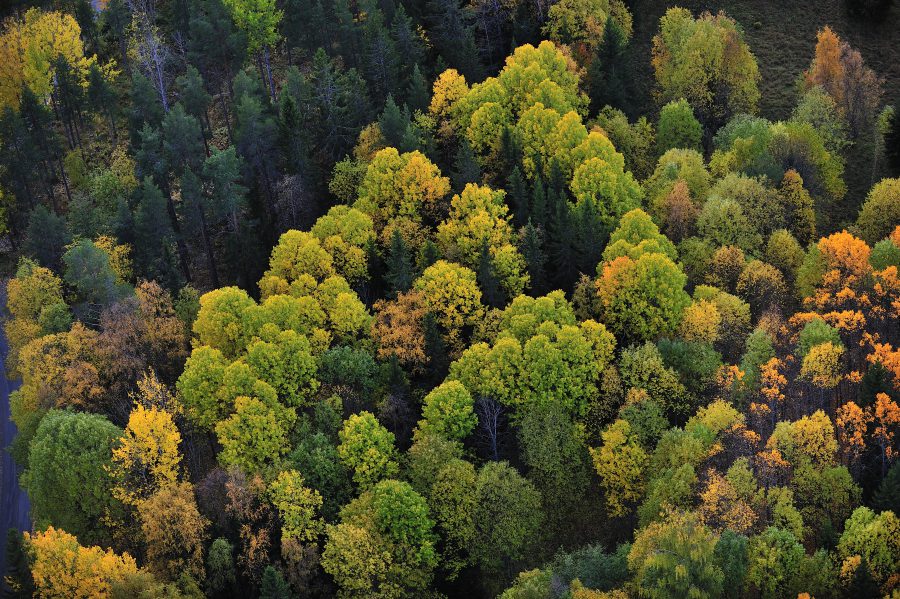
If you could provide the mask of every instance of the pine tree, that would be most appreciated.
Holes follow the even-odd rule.
[[[428,373],[432,381],[441,381],[445,379],[448,371],[450,362],[446,344],[440,332],[436,318],[433,314],[429,313],[425,315],[423,326],[424,330],[425,349],[425,353],[428,359]]]
[[[115,92],[106,80],[98,66],[94,63],[90,68],[88,75],[88,87],[87,92],[89,103],[97,111],[101,112],[107,119],[114,146],[117,144],[118,134],[115,115],[118,107],[118,99]]]
[[[608,105],[619,107],[627,105],[625,79],[628,75],[623,59],[627,44],[627,40],[620,26],[609,16],[606,22],[602,41],[598,47],[589,67],[587,76],[590,93],[594,111]]]
[[[453,165],[453,169],[450,174],[453,192],[459,193],[464,189],[466,184],[471,183],[481,183],[481,170],[469,143],[464,138],[460,143],[455,156]]]
[[[380,10],[374,9],[367,17],[363,36],[366,49],[364,75],[374,100],[378,103],[399,87],[399,71],[401,59],[384,23],[384,16]]]
[[[139,133],[145,124],[158,128],[162,122],[164,114],[162,107],[159,103],[157,93],[150,81],[137,70],[132,73],[131,98],[132,111],[130,117],[130,128],[133,144],[137,145]]]
[[[412,258],[409,248],[398,230],[394,230],[391,238],[391,242],[386,261],[386,270],[384,278],[387,284],[390,297],[395,297],[397,293],[402,293],[407,291],[411,288],[414,276]]]
[[[179,98],[187,114],[197,119],[200,123],[207,154],[209,153],[207,142],[210,134],[207,112],[211,98],[205,88],[203,79],[199,71],[192,65],[188,65],[185,73],[176,79]]]
[[[547,191],[542,178],[538,173],[535,177],[532,187],[531,204],[530,217],[538,227],[544,227],[548,222],[548,214]]]
[[[525,260],[530,282],[530,288],[534,296],[540,296],[546,293],[546,268],[547,258],[542,246],[541,231],[529,220],[523,231],[522,246],[522,253]]]
[[[421,40],[417,34],[412,20],[407,14],[403,4],[399,4],[393,14],[391,22],[391,37],[394,43],[397,54],[400,58],[400,62],[404,65],[413,65],[413,71],[407,70],[403,77],[404,83],[411,86],[416,69],[425,59],[425,53]],[[408,103],[412,109],[425,107],[414,106],[408,99]]]
[[[530,221],[528,189],[524,178],[518,166],[515,166],[512,171],[507,181],[507,195],[512,206],[512,210],[516,226],[519,227]]]
[[[393,96],[389,93],[385,102],[384,110],[378,120],[381,132],[388,146],[398,148],[401,146],[404,136],[410,125],[410,118],[408,113],[405,109],[401,110],[394,100]]]
[[[160,189],[149,178],[145,178],[141,188],[139,202],[134,216],[135,238],[134,256],[140,272],[144,273],[147,277],[158,281],[170,289],[178,289],[181,284],[181,278],[178,274],[177,256],[173,250],[174,242],[174,234],[166,209],[166,202]]]
[[[574,215],[576,236],[576,254],[578,258],[578,268],[581,273],[590,274],[595,272],[596,266],[601,261],[602,253],[608,235],[597,205],[592,197],[587,197],[577,207]]]
[[[573,285],[578,275],[577,256],[574,245],[575,237],[572,215],[566,200],[562,198],[551,188],[548,193],[550,209],[547,244],[550,264],[553,268],[554,275],[552,281],[556,288],[569,289]]]
[[[414,65],[412,73],[409,78],[409,83],[406,89],[406,102],[412,111],[418,110],[424,112],[428,107],[430,100],[429,86],[417,63]]]
[[[426,240],[421,249],[417,265],[420,272],[437,262],[441,257],[439,249],[435,243],[430,239]]]
[[[292,599],[293,595],[288,584],[284,579],[280,571],[269,564],[264,570],[261,582],[259,599]]]
[[[482,291],[482,297],[485,303],[492,307],[499,308],[503,306],[505,302],[505,298],[493,264],[493,260],[490,253],[487,243],[483,243],[480,254],[477,271],[477,281]]]

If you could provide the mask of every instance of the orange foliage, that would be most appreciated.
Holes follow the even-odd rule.
[[[374,304],[376,315],[371,334],[378,344],[378,358],[385,359],[395,355],[402,365],[420,367],[426,364],[424,320],[427,310],[423,301],[423,293],[416,291],[401,294],[393,301],[379,301]]]
[[[876,426],[873,432],[874,439],[881,448],[883,461],[891,462],[896,456],[897,450],[894,446],[895,433],[900,423],[900,407],[883,392],[876,395],[876,403],[874,407],[874,422]]]
[[[843,88],[841,84],[844,74],[844,67],[841,59],[842,51],[840,38],[827,26],[818,32],[815,57],[810,68],[805,74],[807,83],[810,87],[820,86],[839,103],[843,95]]]
[[[865,449],[865,434],[869,423],[872,419],[870,412],[862,409],[855,402],[851,401],[838,408],[836,415],[836,423],[841,447],[846,460],[851,463],[856,461]]]

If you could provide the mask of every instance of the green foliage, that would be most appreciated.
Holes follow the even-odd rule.
[[[337,450],[343,464],[353,472],[353,480],[361,490],[367,490],[380,480],[393,477],[398,473],[398,464],[395,458],[394,435],[382,426],[371,412],[362,412],[349,417],[338,434],[340,441]]]
[[[694,116],[693,111],[687,101],[682,98],[668,103],[661,109],[656,134],[656,142],[657,152],[661,155],[670,149],[677,148],[689,149],[701,151],[702,127]]]
[[[433,389],[423,400],[423,420],[419,422],[418,430],[424,434],[432,433],[444,436],[449,440],[462,441],[471,433],[478,421],[473,410],[474,401],[467,389],[458,381],[450,380]]]
[[[26,469],[22,476],[22,484],[31,497],[32,515],[36,522],[61,528],[79,537],[85,544],[110,542],[115,518],[121,515],[122,508],[114,498],[112,491],[113,480],[107,475],[107,468],[111,466],[113,446],[122,435],[122,430],[111,423],[103,416],[51,409],[42,419],[30,444]]]
[[[531,483],[505,462],[489,462],[479,470],[476,483],[474,521],[474,537],[469,551],[487,572],[499,573],[505,560],[517,560],[525,557],[527,549],[536,536],[543,519],[540,494]]]
[[[717,563],[714,553],[719,538],[700,522],[696,514],[674,512],[663,521],[650,524],[637,535],[628,556],[629,569],[634,572],[636,589],[640,596],[653,598],[686,597],[708,598],[720,596],[723,589],[724,573]]]

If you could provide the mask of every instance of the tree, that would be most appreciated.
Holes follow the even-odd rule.
[[[477,423],[477,418],[474,413],[474,401],[471,395],[461,383],[457,381],[450,380],[441,384],[426,395],[423,401],[422,419],[419,423],[417,431],[422,434],[438,434],[454,441],[463,441],[472,431]]]
[[[296,539],[302,542],[313,542],[323,530],[322,521],[317,518],[316,514],[322,506],[322,496],[318,491],[307,488],[304,484],[303,476],[295,470],[286,470],[279,473],[277,477],[270,485],[268,491],[274,506],[278,509],[282,522],[282,539]]]
[[[716,15],[705,13],[695,20],[688,9],[670,8],[660,19],[660,31],[653,39],[653,55],[652,62],[659,87],[658,97],[662,102],[685,98],[698,113],[701,121],[710,130],[715,130],[733,114],[755,112],[760,95],[757,85],[760,77],[755,58],[750,51],[736,22],[721,12]]]
[[[225,593],[233,587],[236,579],[235,574],[233,554],[233,546],[224,538],[214,539],[208,550],[206,565],[206,577],[205,584],[210,594]]]
[[[603,29],[603,38],[599,45],[587,68],[587,76],[592,106],[598,108],[608,106],[623,106],[626,102],[627,71],[624,58],[628,42],[628,35],[610,14]]]
[[[348,417],[338,434],[340,441],[338,453],[342,462],[353,471],[353,480],[361,490],[367,490],[380,480],[395,476],[399,468],[395,456],[394,435],[382,426],[371,412],[362,412]]]
[[[147,550],[146,556],[150,570],[163,579],[173,581],[186,574],[197,580],[202,580],[205,574],[204,569],[203,550],[206,540],[206,532],[209,522],[198,510],[192,485],[188,482],[182,482],[163,487],[147,499],[138,504],[141,527]]]
[[[540,494],[531,483],[505,462],[489,462],[479,470],[476,485],[476,505],[474,513],[474,536],[470,549],[471,554],[487,571],[500,574],[514,561],[524,558],[528,547],[536,536],[543,519]]]
[[[670,149],[675,148],[691,149],[700,151],[703,131],[701,126],[694,116],[693,111],[687,101],[682,98],[676,101],[671,101],[661,109],[659,119],[656,138],[657,146],[657,152],[661,155]]]
[[[260,591],[260,599],[288,599],[293,596],[291,592],[289,584],[284,579],[280,571],[271,565],[265,568],[262,577]]]
[[[20,352],[24,346],[44,333],[41,315],[54,306],[65,305],[62,294],[62,281],[49,268],[41,267],[30,260],[21,260],[15,275],[7,284],[7,308],[11,315],[4,324],[5,333],[10,345],[7,366],[8,374],[13,375],[17,372]]]
[[[803,547],[790,531],[769,526],[762,534],[750,539],[749,566],[747,574],[747,584],[757,589],[761,597],[771,598],[780,597],[800,591],[796,584],[801,565],[806,556]]]
[[[116,275],[110,266],[108,254],[102,250],[93,242],[83,238],[71,246],[62,257],[65,265],[65,281],[78,291],[79,298],[86,302],[105,306],[120,298],[127,291],[116,283]]]
[[[256,304],[246,292],[236,287],[224,287],[204,294],[200,299],[200,310],[193,325],[193,331],[201,345],[207,345],[222,352],[226,357],[233,358],[243,351],[246,345],[247,341],[244,335],[243,318],[243,313],[245,309]]]
[[[713,555],[719,538],[702,524],[695,513],[672,512],[664,521],[651,523],[637,535],[628,555],[629,569],[635,572],[635,582],[639,596],[652,598],[685,597],[709,598],[720,596],[723,589],[724,574]]]
[[[876,111],[882,95],[881,82],[874,72],[864,64],[861,54],[839,38],[827,25],[818,32],[815,55],[809,69],[804,73],[804,82],[807,87],[820,86],[834,99],[843,117],[847,119],[853,139],[873,127],[877,116]]]
[[[261,340],[252,342],[247,349],[246,359],[256,377],[272,386],[278,394],[279,400],[290,407],[304,407],[318,388],[320,383],[315,378],[317,366],[310,344],[306,337],[292,330],[285,330],[265,341]]]
[[[114,495],[123,503],[137,505],[161,489],[176,483],[181,469],[181,457],[179,449],[181,437],[170,413],[152,406],[148,409],[138,402],[131,412],[128,423],[117,447],[113,448],[111,474],[118,484],[113,488]]]
[[[838,552],[845,565],[855,556],[862,557],[876,583],[880,585],[890,584],[887,579],[897,572],[899,551],[898,546],[900,521],[893,512],[888,511],[877,514],[868,508],[861,507],[856,509],[846,523],[838,544]]]
[[[112,449],[122,435],[122,431],[102,416],[68,411],[51,410],[43,417],[31,443],[26,470],[22,476],[22,483],[32,499],[32,515],[36,522],[54,525],[69,531],[86,542],[109,542],[114,519],[121,509],[112,492],[113,482],[106,473],[112,462]]]
[[[63,12],[44,12],[36,7],[25,12],[23,20],[10,20],[0,40],[0,48],[3,66],[0,70],[0,108],[7,106],[18,108],[23,85],[40,98],[49,98],[54,89],[57,58],[74,68],[79,83],[84,83],[91,65],[96,62],[96,57],[85,57],[81,28],[73,16]]]
[[[412,285],[414,276],[412,257],[408,247],[399,230],[395,228],[392,233],[386,261],[386,271],[384,277],[392,294],[404,293],[408,291]]]
[[[647,253],[634,260],[624,255],[597,266],[599,277],[596,283],[600,304],[601,318],[609,325],[613,332],[625,339],[650,340],[675,329],[680,321],[682,312],[691,301],[684,289],[686,278],[681,269],[664,254]]]
[[[62,270],[62,257],[66,246],[72,242],[71,236],[66,229],[64,220],[60,216],[43,206],[39,206],[30,213],[23,246],[23,252],[31,257],[39,264],[58,272]]]
[[[639,443],[628,422],[620,419],[607,428],[601,435],[603,442],[601,448],[591,449],[594,465],[604,487],[608,513],[613,516],[622,516],[627,514],[630,506],[642,497],[644,489],[644,469],[648,462],[648,456]]]
[[[323,569],[335,579],[345,596],[389,598],[422,592],[429,584],[438,559],[434,544],[433,522],[429,516],[427,503],[408,483],[392,480],[382,480],[342,509],[340,524],[328,525],[326,546],[322,558]]]
[[[225,0],[224,4],[230,9],[235,25],[247,35],[248,53],[256,56],[259,63],[261,78],[269,91],[273,104],[276,99],[270,64],[270,50],[279,40],[278,26],[283,17],[283,12],[277,9],[274,0]]]
[[[414,289],[422,293],[426,308],[435,315],[437,321],[444,329],[448,342],[452,345],[461,344],[463,328],[474,325],[482,313],[481,300],[481,291],[477,285],[476,274],[466,267],[444,260],[439,260],[425,270],[413,285]]]
[[[214,428],[222,448],[218,456],[221,463],[226,466],[236,466],[250,472],[258,472],[271,465],[277,464],[289,448],[288,433],[296,418],[296,412],[291,408],[271,406],[256,398],[240,396],[234,402],[235,411],[229,418],[218,423]]]
[[[374,304],[376,319],[373,325],[372,334],[378,345],[378,357],[383,359],[395,357],[401,365],[419,369],[429,362],[426,352],[425,324],[426,310],[423,297],[420,292],[399,293],[395,300],[391,301],[380,300]]]
[[[870,190],[858,216],[857,224],[861,232],[861,236],[869,245],[873,245],[884,238],[889,236],[896,222],[900,222],[900,179],[884,179]]]
[[[135,560],[126,553],[121,556],[97,546],[87,547],[81,546],[76,537],[60,529],[49,526],[44,532],[32,534],[25,532],[25,544],[33,557],[32,572],[38,595],[46,597],[70,597],[74,599],[86,599],[99,596],[110,596],[111,586],[138,572]]]

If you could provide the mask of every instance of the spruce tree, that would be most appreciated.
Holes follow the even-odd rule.
[[[478,284],[481,289],[484,302],[488,305],[495,308],[502,308],[505,302],[505,296],[499,281],[497,277],[492,258],[487,243],[484,243],[481,248],[476,275]]]
[[[530,288],[534,296],[540,296],[545,294],[547,290],[547,281],[546,268],[547,258],[544,252],[540,230],[529,220],[524,229],[522,241],[522,253],[525,260],[530,282]]]
[[[597,49],[588,69],[587,82],[593,109],[598,110],[607,105],[618,107],[627,105],[625,82],[628,73],[624,63],[624,55],[627,45],[627,38],[620,27],[610,15],[607,19],[604,29],[603,39]]]
[[[468,141],[463,139],[460,143],[455,156],[452,170],[450,176],[453,192],[460,193],[468,183],[481,183],[481,170],[479,165]]]
[[[507,196],[512,206],[512,210],[516,226],[519,227],[530,221],[528,189],[524,178],[518,166],[515,166],[512,171],[507,181]]]
[[[284,579],[280,571],[269,564],[264,570],[261,582],[259,599],[292,599],[293,595],[288,584]]]
[[[388,146],[398,148],[400,147],[406,132],[410,125],[410,118],[408,113],[405,109],[401,109],[394,100],[392,94],[388,94],[385,103],[384,109],[378,120],[380,130],[385,141]]]
[[[390,297],[395,297],[397,293],[402,293],[407,291],[411,288],[414,277],[412,258],[408,246],[398,230],[394,230],[391,238],[391,242],[386,260],[386,270],[384,278],[388,288]]]
[[[413,68],[406,91],[406,103],[412,111],[418,110],[423,112],[427,110],[430,102],[430,95],[428,83],[422,74],[417,62]]]

